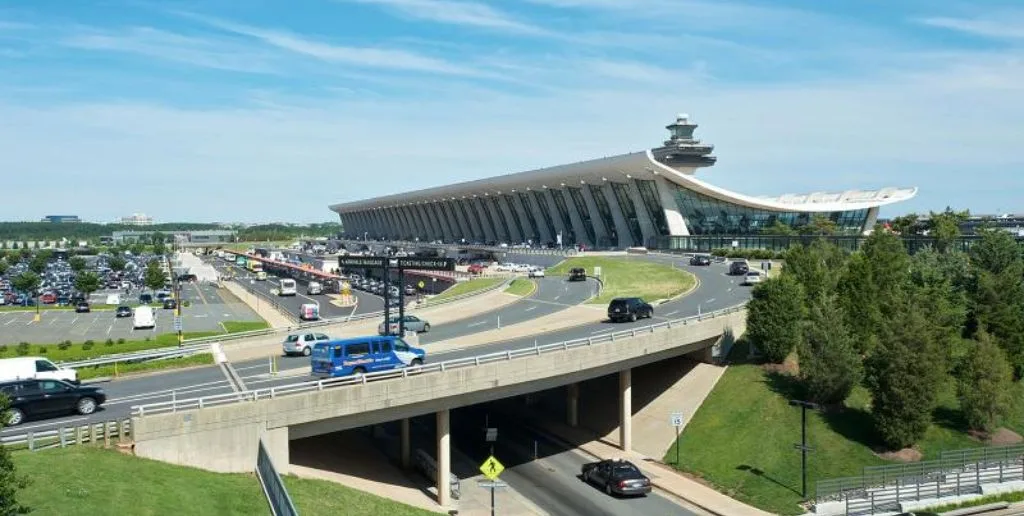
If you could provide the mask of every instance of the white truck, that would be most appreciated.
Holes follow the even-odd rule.
[[[62,380],[74,383],[78,383],[76,370],[69,368],[64,368],[43,357],[17,357],[15,358],[0,359],[0,382],[28,379]]]

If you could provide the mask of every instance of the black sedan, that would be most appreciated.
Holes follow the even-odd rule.
[[[597,462],[582,465],[581,478],[585,481],[602,488],[608,495],[645,495],[651,492],[652,486],[650,479],[643,474],[635,465],[628,461],[620,460],[604,460]]]
[[[131,317],[133,314],[132,309],[128,306],[118,306],[115,313],[116,318]]]
[[[707,266],[711,265],[711,257],[707,255],[695,255],[690,259],[689,264],[692,266]]]
[[[75,313],[87,313],[91,311],[90,306],[87,302],[80,302],[75,305]]]
[[[177,307],[177,302],[175,299],[171,298],[165,298],[163,301],[163,308],[166,309],[176,309]]]
[[[0,383],[0,391],[10,399],[11,404],[8,414],[8,425],[13,426],[22,423],[26,418],[59,415],[74,412],[83,415],[91,414],[106,401],[106,395],[102,389],[94,386],[75,385],[59,380],[19,380]]]

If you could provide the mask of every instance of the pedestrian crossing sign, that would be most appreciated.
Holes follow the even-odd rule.
[[[493,481],[496,480],[505,468],[494,456],[491,456],[481,465],[480,470],[486,478]]]

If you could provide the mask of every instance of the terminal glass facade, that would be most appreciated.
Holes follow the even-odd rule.
[[[642,180],[636,179],[635,181],[648,214],[657,231],[659,236],[664,236],[670,234],[666,216],[659,197],[655,181],[649,180]]]
[[[679,211],[685,220],[690,235],[747,235],[758,234],[765,228],[772,226],[777,222],[793,228],[809,225],[812,215],[808,212],[777,212],[746,207],[720,200],[680,187],[676,185],[674,195]],[[838,234],[858,234],[863,231],[868,215],[868,208],[850,211],[821,213],[836,223]]]
[[[631,234],[633,246],[643,246],[643,240],[642,230],[638,219],[636,209],[628,191],[628,185],[622,183],[610,182],[612,189]]]
[[[611,210],[605,193],[601,186],[597,185],[588,185],[601,219],[609,236],[609,241],[605,244],[610,246],[617,245],[618,239],[618,235],[617,230]]]
[[[557,189],[549,190],[557,210],[566,229],[566,234],[563,242],[573,243],[577,242],[576,236],[566,202],[564,198],[563,192]]]
[[[513,197],[508,194],[501,196],[505,202],[509,214],[512,219],[516,229],[517,229],[521,239],[525,241],[531,237],[531,235],[525,231],[522,223],[522,219],[518,216]]]
[[[522,210],[525,214],[530,227],[533,242],[541,242],[539,226],[538,225],[532,210],[528,196],[523,192],[519,192],[518,194]]]
[[[534,199],[536,203],[551,237],[552,241],[556,239],[557,231],[555,228],[548,204],[544,198],[543,192],[534,190],[532,191]]]
[[[590,211],[587,207],[582,192],[579,188],[571,187],[565,187],[569,193],[577,212],[581,219],[582,224],[590,242],[596,242],[595,229],[590,215]]]

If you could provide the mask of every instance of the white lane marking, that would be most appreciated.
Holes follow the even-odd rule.
[[[531,311],[537,308],[537,305],[533,305],[525,309],[526,312]]]
[[[731,292],[733,291],[733,287],[731,287],[727,289],[727,292]]]
[[[555,301],[558,301],[561,296],[559,295],[560,296],[556,296],[551,300]]]
[[[88,419],[86,416],[82,416],[80,417],[76,417],[56,422],[50,421],[52,422],[41,423],[33,425],[20,425],[16,427],[11,428],[11,430],[16,430],[18,431],[31,429],[48,426],[58,426],[66,423]]]
[[[711,298],[706,301],[706,303],[712,303],[716,300],[715,298]]]
[[[468,324],[467,327],[473,327],[485,324],[488,322],[486,321],[479,321],[479,322]]]
[[[673,310],[675,311],[668,312],[662,315],[666,316],[670,316],[675,314],[678,313],[678,310]]]
[[[165,389],[157,391],[145,392],[126,396],[119,398],[108,399],[106,405],[126,403],[146,399],[165,396],[171,396],[173,391],[175,397],[181,397],[182,394],[187,394],[211,390],[219,388],[227,383],[226,379],[197,384],[179,389]]]
[[[71,323],[73,325],[78,321],[79,317],[80,316],[75,316]]]
[[[48,325],[52,325],[59,319],[56,317],[54,317],[49,320]]]
[[[9,325],[13,323],[18,321],[16,320],[18,319],[13,318],[4,324],[6,325],[4,326]]]
[[[113,325],[109,325],[111,326],[108,326],[108,329],[106,333],[107,335],[111,335],[110,334],[112,330]]]

